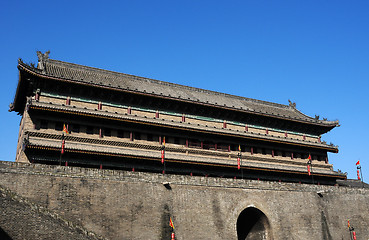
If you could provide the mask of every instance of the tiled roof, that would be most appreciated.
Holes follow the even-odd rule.
[[[69,143],[73,142],[76,143],[86,144],[90,146],[94,145],[101,146],[106,146],[114,149],[115,148],[119,149],[120,147],[140,149],[150,150],[159,153],[163,146],[157,142],[153,143],[146,142],[142,143],[138,143],[130,141],[120,140],[106,140],[99,137],[85,137],[77,136],[80,134],[72,134],[70,135],[64,136],[65,141]],[[205,158],[215,158],[228,159],[230,156],[234,161],[238,156],[238,152],[219,152],[215,150],[206,150],[202,149],[186,148],[183,146],[167,144],[165,148],[166,152],[180,153],[188,155],[188,154],[192,155],[201,156]],[[252,155],[248,155],[251,153],[244,153],[243,157],[251,161],[264,161],[276,164],[299,165],[306,169],[306,160],[291,159],[285,158],[271,157]],[[27,131],[26,134],[28,139],[32,138],[43,139],[49,141],[56,141],[58,146],[60,147],[60,142],[63,136],[59,134],[42,133],[37,131]],[[313,168],[318,168],[332,170],[333,166],[324,162],[316,161],[312,163]]]
[[[70,152],[81,150],[81,151],[92,152],[102,154],[113,154],[119,156],[149,158],[160,160],[160,151],[156,150],[141,148],[145,145],[141,146],[140,151],[137,151],[137,148],[133,148],[128,146],[121,146],[121,147],[96,144],[66,141],[65,146],[65,151],[72,151]],[[196,155],[189,154],[189,155],[168,150],[166,153],[166,157],[167,161],[173,160],[203,164],[211,164],[230,165],[237,166],[236,158],[221,157]],[[242,163],[242,167],[256,169],[274,170],[290,172],[291,171],[306,174],[306,166],[298,164],[297,162],[292,162],[289,164],[283,164],[270,162],[266,159],[259,159],[246,157]],[[28,147],[55,149],[61,149],[60,140],[40,138],[41,137],[28,137]],[[340,174],[328,168],[321,168],[316,165],[313,169],[313,173],[319,175],[326,175],[340,176]]]
[[[280,104],[222,93],[162,81],[121,73],[85,66],[51,59],[45,54],[39,53],[39,63],[37,69],[29,66],[20,61],[20,65],[37,74],[49,77],[66,80],[74,82],[116,89],[124,91],[129,91],[147,94],[159,97],[171,98],[180,101],[187,101],[195,103],[231,109],[250,113],[259,114],[286,119],[324,126],[329,126],[333,127],[338,125],[338,121],[333,121],[321,120],[307,116],[296,109],[295,104],[291,102],[287,105]]]

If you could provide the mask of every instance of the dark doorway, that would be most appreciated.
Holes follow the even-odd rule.
[[[3,240],[12,240],[12,239],[0,226],[0,239]]]
[[[237,220],[237,232],[238,240],[273,240],[268,219],[259,209],[253,207],[249,207],[242,211],[239,216]]]

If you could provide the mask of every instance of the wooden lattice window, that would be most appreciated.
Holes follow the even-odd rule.
[[[41,120],[40,123],[40,128],[43,129],[48,129],[48,121],[45,120]]]
[[[135,132],[134,135],[134,139],[137,140],[141,140],[141,133],[139,132]]]
[[[117,133],[117,137],[120,138],[124,138],[124,131],[122,130],[118,130]]]
[[[64,130],[63,129],[63,123],[59,122],[56,122],[55,125],[55,130],[60,131]]]
[[[78,124],[72,124],[72,132],[79,133],[80,131],[80,125]]]
[[[111,129],[109,128],[105,128],[104,131],[104,136],[106,136],[110,137],[111,135]]]
[[[94,128],[91,126],[87,126],[86,129],[86,133],[89,134],[93,134],[93,132]]]

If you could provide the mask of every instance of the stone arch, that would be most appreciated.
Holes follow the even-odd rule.
[[[237,220],[237,234],[238,240],[272,240],[272,234],[270,225],[268,219],[264,213],[258,209],[254,207],[248,207],[241,212]]]

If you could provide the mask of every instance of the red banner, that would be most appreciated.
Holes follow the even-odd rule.
[[[65,142],[65,140],[62,140],[62,145],[61,154],[64,154]]]
[[[164,158],[165,154],[164,150],[161,150],[161,163],[164,164]]]

